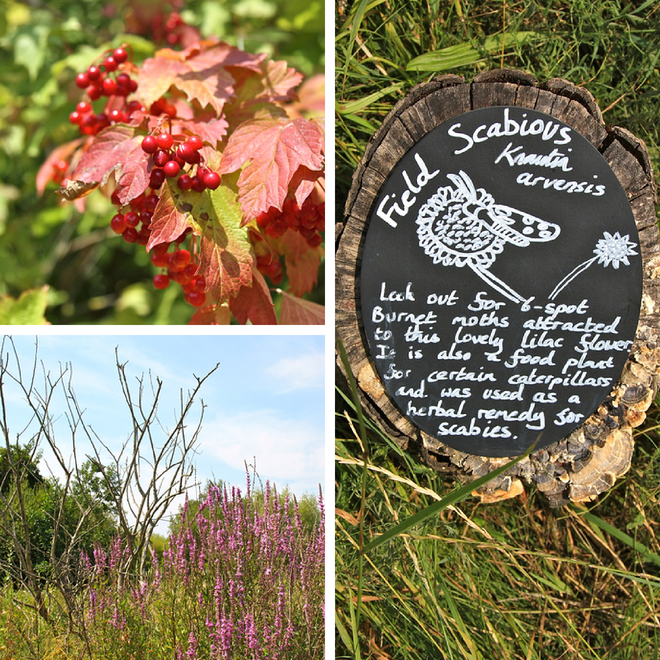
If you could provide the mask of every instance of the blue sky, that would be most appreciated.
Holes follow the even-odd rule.
[[[288,485],[295,494],[318,493],[319,484],[324,485],[324,415],[325,405],[324,336],[110,335],[48,335],[39,336],[39,358],[53,375],[59,373],[59,363],[72,362],[73,385],[86,421],[108,446],[118,449],[129,434],[130,421],[115,369],[115,346],[119,349],[120,361],[128,362],[127,371],[132,380],[149,370],[165,382],[159,412],[162,424],[172,427],[181,389],[187,391],[196,385],[193,375],[204,376],[218,361],[221,367],[202,385],[201,396],[207,406],[200,438],[200,453],[196,459],[198,482],[220,479],[239,486],[245,483],[244,462],[255,463],[262,481],[267,479],[281,488]],[[7,389],[11,401],[10,420],[14,439],[27,420],[25,406],[15,389]],[[13,337],[25,370],[33,363],[35,336],[22,335]],[[64,453],[70,450],[70,432],[64,416],[55,423],[56,436]],[[197,422],[200,408],[198,403],[189,419],[190,428]],[[53,412],[64,413],[64,399],[57,399]],[[89,453],[89,447],[81,439],[79,453]],[[52,464],[45,452],[44,461]]]

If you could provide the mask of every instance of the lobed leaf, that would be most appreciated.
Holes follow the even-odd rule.
[[[276,325],[277,321],[271,294],[263,275],[253,266],[252,272],[253,276],[252,286],[242,286],[236,296],[228,302],[231,310],[238,323],[245,324],[249,321],[254,325]]]
[[[218,116],[222,113],[223,107],[234,95],[234,78],[226,67],[243,67],[257,71],[259,64],[266,55],[251,55],[227,44],[213,41],[206,41],[179,52],[168,49],[159,50],[153,58],[145,60],[138,77],[138,84],[141,98],[147,107],[167,93],[171,86],[184,93],[189,102],[197,101],[201,107],[211,106]]]
[[[280,325],[324,325],[325,321],[325,307],[319,304],[293,296],[285,292],[280,292],[282,295],[282,302],[280,312]]]
[[[162,243],[169,243],[177,239],[191,224],[192,217],[190,213],[197,200],[198,193],[180,191],[170,184],[164,186],[150,224],[151,233],[146,248],[148,252],[156,245]]]
[[[144,153],[141,148],[142,136],[136,136],[135,128],[120,124],[116,124],[102,130],[93,138],[76,167],[70,178],[84,183],[99,182],[104,185],[113,171],[117,171],[117,176],[119,179],[123,170],[132,160],[139,159]]]
[[[323,171],[324,134],[320,126],[311,120],[298,118],[293,120],[279,119],[259,119],[243,123],[230,137],[221,162],[220,174],[233,172],[248,163],[238,178],[239,199],[243,212],[245,224],[271,207],[281,209],[287,194],[289,185],[299,167],[303,166],[313,171]]]
[[[207,294],[214,300],[224,301],[237,295],[241,286],[250,286],[253,279],[252,268],[253,258],[247,229],[242,227],[240,209],[234,192],[226,186],[221,186],[216,190],[201,193],[191,213],[201,229],[200,268],[207,282]]]

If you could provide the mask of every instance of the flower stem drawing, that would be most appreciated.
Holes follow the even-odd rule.
[[[580,264],[560,281],[550,294],[549,299],[554,300],[560,292],[581,274],[597,261],[606,267],[611,264],[614,269],[618,269],[620,264],[631,265],[628,257],[638,255],[635,251],[636,245],[629,240],[629,235],[621,236],[617,231],[613,235],[608,232],[603,232],[603,239],[599,239],[593,252],[596,256]]]

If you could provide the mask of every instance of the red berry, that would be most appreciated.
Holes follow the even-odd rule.
[[[204,182],[196,178],[192,179],[192,189],[197,192],[203,192],[206,188]]]
[[[165,174],[163,170],[159,168],[156,168],[151,171],[150,177],[150,181],[149,186],[154,189],[159,188],[163,183],[165,179]]]
[[[158,150],[154,155],[154,161],[155,165],[159,167],[163,167],[167,163],[170,161],[170,156],[168,152],[162,150]]]
[[[105,67],[106,71],[111,72],[115,71],[117,69],[118,65],[118,64],[115,59],[111,56],[110,56],[105,59],[103,64]]]
[[[197,291],[196,289],[185,294],[184,299],[191,305],[195,307],[200,307],[204,305],[206,301],[206,295],[202,292]]]
[[[157,116],[163,113],[166,103],[165,99],[162,98],[152,103],[149,110],[150,114]]]
[[[115,94],[117,90],[117,84],[115,80],[110,78],[103,79],[102,91],[103,89],[103,94],[107,96],[111,96]]]
[[[151,250],[151,254],[162,255],[166,254],[169,248],[170,243],[164,242],[163,243],[159,243],[153,246]]]
[[[87,74],[89,81],[94,81],[100,79],[102,73],[99,67],[93,65],[88,68],[87,73]]]
[[[138,233],[136,229],[132,227],[127,227],[122,234],[124,240],[129,243],[135,243],[138,238]]]
[[[153,284],[156,289],[162,290],[168,287],[170,282],[170,278],[164,274],[158,274],[153,277]]]
[[[120,47],[115,49],[113,53],[113,57],[115,61],[119,64],[126,62],[128,58],[128,53],[124,48]]]
[[[82,121],[83,117],[79,112],[75,111],[69,114],[69,122],[75,125],[79,125]]]
[[[92,101],[98,100],[102,95],[102,89],[98,87],[94,86],[90,86],[87,90],[88,95]]]
[[[116,214],[112,219],[110,225],[113,231],[117,234],[121,234],[126,228],[126,224],[124,220],[124,216],[121,214]]]
[[[174,105],[169,103],[165,105],[164,109],[164,113],[168,115],[171,119],[176,117],[176,109]]]
[[[91,104],[85,101],[82,101],[77,104],[76,109],[80,114],[84,114],[88,113],[92,111],[92,107]]]
[[[219,174],[215,172],[209,172],[204,175],[203,181],[206,187],[213,190],[217,189],[221,182],[221,178]]]
[[[187,141],[187,143],[191,145],[193,149],[197,151],[203,146],[203,142],[201,138],[196,135],[192,135],[194,136],[189,137]]]
[[[139,223],[139,215],[135,211],[131,211],[125,214],[124,219],[125,224],[129,227],[136,227]]]
[[[146,210],[153,212],[158,204],[159,197],[153,194],[146,197],[144,201],[144,206]]]
[[[169,253],[157,254],[152,251],[150,256],[150,260],[153,265],[157,267],[169,267]]]
[[[145,231],[144,227],[142,230],[138,232],[137,239],[136,243],[139,245],[144,246],[149,242],[150,232],[147,228]]]
[[[123,112],[119,110],[112,110],[110,113],[109,117],[112,122],[118,123],[125,122],[126,118]]]
[[[131,79],[129,75],[125,73],[121,73],[116,76],[115,80],[118,86],[126,88],[129,88],[130,83]]]
[[[193,180],[188,174],[184,174],[179,177],[177,184],[180,189],[186,191],[190,190],[192,188]]]
[[[170,259],[170,269],[177,271],[182,271],[191,261],[191,253],[187,250],[178,250],[171,254]]]
[[[307,242],[310,247],[315,248],[321,245],[323,241],[323,239],[320,233],[316,232],[311,236],[311,237],[307,239]]]
[[[76,84],[79,88],[83,89],[87,87],[88,86],[90,81],[89,77],[87,73],[79,73],[76,77]]]
[[[142,141],[141,145],[142,149],[145,153],[152,154],[158,150],[158,146],[156,138],[152,135],[147,135]]]
[[[168,178],[179,176],[178,175],[180,171],[180,165],[175,161],[169,161],[164,165],[163,170]]]
[[[174,141],[172,135],[168,133],[162,133],[157,136],[157,142],[159,147],[164,150],[169,150],[172,146]]]
[[[179,158],[186,162],[190,162],[190,158],[197,152],[188,142],[182,144],[177,147],[176,153]]]

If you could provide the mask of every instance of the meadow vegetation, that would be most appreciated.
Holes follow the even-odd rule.
[[[658,400],[635,435],[636,447],[631,470],[614,488],[591,504],[553,509],[535,489],[513,500],[485,506],[469,495],[471,490],[417,462],[365,419],[349,398],[338,397],[336,452],[336,657],[387,659],[467,658],[630,660],[660,658],[660,504],[660,411]],[[645,140],[656,172],[660,171],[660,125],[657,120],[660,91],[660,6],[656,1],[574,0],[549,3],[481,0],[434,0],[418,3],[338,2],[336,9],[337,184],[336,213],[339,221],[353,172],[370,137],[395,103],[414,85],[449,72],[470,79],[480,71],[502,67],[523,69],[542,81],[559,76],[594,93],[607,124],[623,126]],[[375,538],[436,503],[436,513],[378,545]]]

